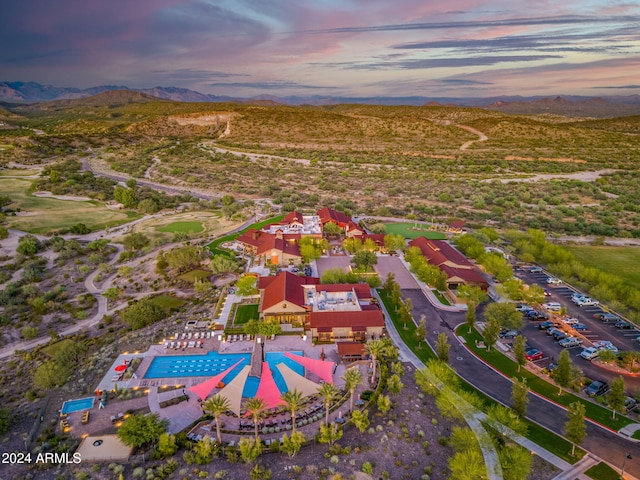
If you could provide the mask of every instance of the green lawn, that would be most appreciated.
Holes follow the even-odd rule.
[[[29,180],[10,178],[0,178],[0,191],[10,197],[13,202],[9,207],[14,210],[19,209],[25,215],[8,216],[7,221],[10,228],[40,234],[62,229],[69,228],[78,223],[83,223],[92,230],[97,230],[124,223],[140,217],[136,212],[108,210],[102,203],[95,201],[73,201],[42,197],[35,197],[28,192],[32,186],[33,182]]]
[[[169,312],[174,309],[178,308],[185,304],[185,301],[169,295],[165,294],[160,294],[152,299],[152,301],[162,308],[167,312]]]
[[[234,322],[235,325],[241,325],[246,323],[250,320],[258,320],[259,318],[258,304],[243,304],[237,306]]]
[[[211,271],[200,269],[194,269],[179,276],[178,278],[185,281],[192,283],[203,280],[208,278],[212,273]]]
[[[229,256],[232,255],[229,251],[218,248],[218,246],[226,242],[233,241],[244,233],[248,230],[252,228],[256,229],[260,229],[266,225],[277,222],[281,221],[284,217],[284,215],[280,215],[278,216],[272,217],[261,222],[258,222],[251,225],[237,233],[218,238],[206,247],[215,255],[220,255],[220,254]]]
[[[204,229],[202,222],[194,221],[176,221],[160,227],[156,227],[156,230],[160,232],[177,233],[201,233]]]
[[[0,177],[3,176],[29,176],[34,175],[38,173],[38,170],[15,169],[0,169]],[[1,144],[0,148],[2,148]]]
[[[586,475],[595,480],[619,480],[620,476],[615,470],[608,465],[603,462],[601,462],[586,470],[585,473]]]
[[[69,339],[64,339],[57,342],[46,346],[41,349],[41,351],[50,357],[54,357],[57,352],[63,349],[67,345],[73,343],[73,340]]]
[[[567,392],[558,395],[559,388],[553,384],[524,369],[518,372],[516,363],[495,348],[488,351],[484,348],[476,348],[476,341],[482,340],[481,335],[474,329],[469,335],[467,326],[463,325],[456,330],[458,335],[465,339],[467,346],[477,355],[495,368],[509,377],[526,378],[527,383],[531,390],[565,407],[574,402],[578,401],[585,404],[586,417],[613,429],[618,430],[628,424],[633,423],[631,419],[618,414],[613,421],[611,411],[604,407]]]
[[[640,248],[636,247],[589,246],[566,246],[565,248],[571,252],[580,262],[589,267],[594,267],[606,272],[617,276],[623,279],[628,284],[636,288],[640,288]]]
[[[408,239],[412,239],[423,236],[429,239],[440,240],[447,238],[443,233],[429,230],[429,226],[427,224],[415,223],[389,223],[385,225],[386,233],[395,234],[399,234]]]

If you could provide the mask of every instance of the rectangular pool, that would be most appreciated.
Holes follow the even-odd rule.
[[[87,398],[64,401],[61,411],[62,414],[67,414],[79,411],[92,409],[93,405],[94,399],[93,397],[87,397]]]

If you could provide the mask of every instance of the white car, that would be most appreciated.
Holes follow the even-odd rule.
[[[575,294],[572,294],[571,299],[572,302],[578,304],[578,303],[588,297],[585,295],[577,293],[573,293]]]
[[[569,318],[563,318],[562,321],[563,322],[568,325],[575,325],[581,322],[576,318],[571,317]]]
[[[582,344],[584,342],[580,339],[575,337],[567,337],[559,341],[559,345],[565,348],[570,348],[578,346]]]
[[[599,301],[596,300],[589,297],[586,297],[576,302],[578,306],[582,307],[585,306],[595,306],[599,305]]]
[[[618,348],[609,341],[607,340],[598,340],[593,342],[593,346],[599,350],[602,350],[606,349],[611,351],[615,353],[618,353]]]
[[[559,285],[563,283],[564,282],[560,279],[555,277],[548,277],[546,281],[547,284],[554,285]]]
[[[599,350],[595,347],[588,347],[583,350],[580,354],[581,357],[587,360],[591,360],[599,355]]]

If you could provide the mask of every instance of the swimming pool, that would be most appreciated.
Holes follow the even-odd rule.
[[[67,414],[79,411],[92,409],[93,405],[94,399],[93,397],[87,397],[87,398],[64,401],[61,411],[62,414]]]
[[[243,367],[250,364],[251,354],[220,354],[216,352],[209,352],[205,355],[188,355],[155,357],[144,376],[145,379],[192,377],[209,377],[219,374],[242,359],[240,364],[224,377],[223,382],[227,384],[236,377]],[[276,366],[280,363],[284,363],[298,374],[304,375],[304,367],[285,356],[283,352],[265,352],[265,361],[269,364],[275,382],[282,394],[288,390],[285,382]],[[243,392],[243,397],[250,398],[254,397],[261,379],[250,376],[246,381]],[[302,355],[303,351],[292,351],[291,354]]]

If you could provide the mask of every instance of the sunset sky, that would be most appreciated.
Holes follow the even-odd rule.
[[[622,95],[640,93],[640,3],[636,0],[500,0],[496,1],[464,0],[435,1],[425,0],[231,0],[0,0],[0,81],[31,81],[63,87],[86,87],[109,84],[138,88],[169,86],[188,88],[204,93],[247,97],[261,94],[284,95],[479,97],[502,95]]]

